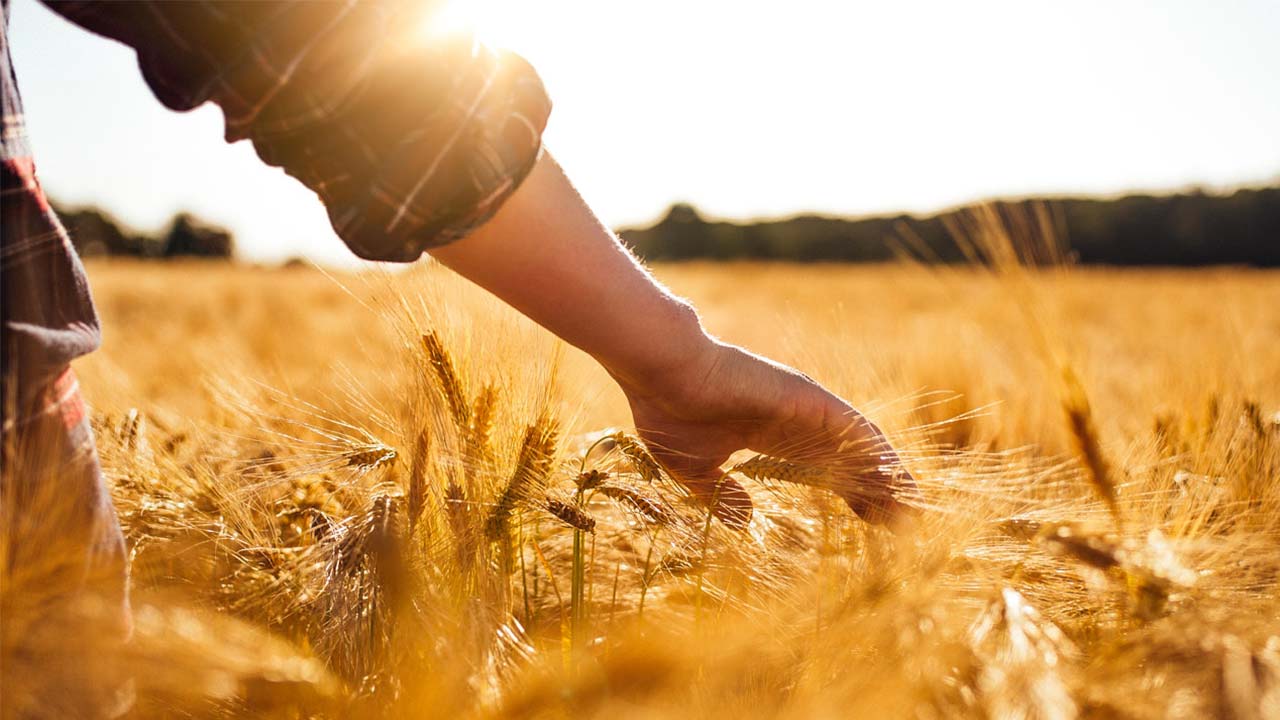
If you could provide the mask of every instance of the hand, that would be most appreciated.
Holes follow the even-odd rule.
[[[799,372],[736,347],[708,340],[705,349],[680,367],[644,383],[620,381],[629,401],[637,430],[653,454],[692,494],[713,506],[717,516],[729,526],[742,527],[751,517],[752,501],[746,489],[719,469],[729,456],[742,448],[831,471],[819,485],[835,492],[864,520],[880,524],[892,522],[914,512],[897,499],[916,490],[914,482],[880,430],[844,401]]]
[[[542,155],[525,181],[494,216],[464,240],[431,250],[434,257],[491,292],[539,324],[596,358],[626,391],[638,430],[657,458],[697,495],[713,505],[723,521],[740,526],[750,518],[751,499],[736,481],[724,479],[719,467],[732,453],[743,448],[833,470],[832,476],[819,484],[840,494],[855,512],[871,522],[886,522],[903,514],[894,492],[915,487],[881,433],[847,404],[800,373],[707,337],[693,308],[664,289],[593,214],[549,155]]]

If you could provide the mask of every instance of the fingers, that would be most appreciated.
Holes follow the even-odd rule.
[[[882,460],[888,461],[877,466],[872,474],[864,474],[847,483],[840,494],[852,510],[862,519],[871,524],[888,526],[895,530],[905,529],[920,512],[911,502],[919,493],[913,477],[900,463],[896,455],[882,456]]]
[[[898,528],[919,513],[911,502],[919,494],[915,481],[880,429],[842,400],[828,393],[820,411],[811,412],[808,422],[796,417],[795,435],[771,453],[798,464],[823,468],[828,481],[827,488],[839,495],[858,516],[868,523]]]
[[[738,530],[745,529],[751,520],[753,509],[753,502],[750,495],[739,482],[717,470],[718,477],[714,479],[707,477],[694,479],[682,478],[682,482],[699,501],[710,507],[715,517],[728,527]]]
[[[855,513],[868,523],[896,527],[901,526],[910,518],[918,515],[918,510],[909,503],[918,496],[918,488],[913,477],[880,429],[857,413],[852,423],[857,439],[850,445],[847,441],[841,443],[842,452],[855,454],[861,457],[860,467],[853,470],[851,482],[845,484],[842,497]]]
[[[661,463],[671,476],[683,485],[695,499],[711,509],[715,517],[728,527],[740,530],[746,528],[753,514],[753,502],[749,493],[739,482],[725,474],[715,462],[709,459],[684,456],[654,448],[655,458]]]

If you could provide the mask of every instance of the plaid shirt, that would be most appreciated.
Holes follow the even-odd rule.
[[[530,66],[514,54],[495,52],[466,38],[414,45],[397,36],[419,28],[419,3],[346,0],[342,2],[262,3],[194,2],[51,2],[53,10],[86,28],[136,48],[142,74],[163,105],[184,112],[211,100],[224,110],[227,141],[251,139],[264,162],[284,169],[322,197],[338,235],[362,258],[406,262],[418,258],[426,248],[457,239],[487,219],[533,166],[550,106],[540,81]]]
[[[184,112],[211,101],[223,109],[227,141],[249,139],[265,163],[278,166],[318,193],[337,233],[359,257],[409,263],[426,249],[458,239],[488,219],[534,166],[550,106],[540,79],[520,57],[490,49],[465,38],[410,42],[425,9],[420,2],[343,0],[336,2],[48,2],[49,8],[80,26],[133,47],[145,81],[165,107]],[[36,183],[6,41],[3,51],[3,103],[4,221],[3,234],[5,369],[16,359],[32,370],[60,371],[61,366],[98,345],[97,321],[79,263]]]

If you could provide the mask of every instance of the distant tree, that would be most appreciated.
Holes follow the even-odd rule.
[[[1240,190],[1225,196],[1210,195],[1199,188],[1185,194],[1165,196],[1135,195],[1113,199],[1047,198],[996,202],[997,212],[1008,214],[1027,211],[1034,202],[1050,204],[1072,251],[1081,262],[1122,265],[1178,265],[1239,264],[1280,267],[1280,187]],[[706,221],[691,204],[678,203],[656,224],[648,228],[622,230],[619,235],[644,257],[654,260],[725,259],[747,258],[811,261],[865,262],[890,260],[901,246],[926,259],[952,263],[964,257],[947,230],[947,221],[965,209],[961,208],[926,217],[898,216],[846,219],[807,215],[780,220],[744,223]]]
[[[179,257],[230,258],[234,251],[234,241],[232,235],[224,229],[200,222],[188,213],[179,213],[172,221],[163,241],[163,256],[168,257]]]
[[[230,259],[234,253],[234,238],[227,230],[204,222],[187,213],[178,213],[161,237],[129,232],[110,214],[96,208],[65,209],[54,204],[54,208],[65,227],[77,251],[82,257],[109,256],[143,257],[148,258],[195,257]]]
[[[67,231],[73,245],[82,257],[89,257],[107,255],[140,255],[149,239],[142,235],[126,233],[115,218],[104,212],[94,208],[70,210],[54,207]]]
[[[681,224],[694,225],[704,224],[705,222],[694,206],[688,203],[682,202],[677,202],[670,207],[664,221],[671,224],[677,225]]]

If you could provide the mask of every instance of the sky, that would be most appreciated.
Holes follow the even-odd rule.
[[[774,217],[806,212],[845,215],[931,211],[977,199],[1005,196],[1175,190],[1195,186],[1219,189],[1280,181],[1280,3],[1273,0],[1203,0],[1042,2],[1038,0],[896,0],[892,2],[664,0],[451,0],[448,22],[475,29],[487,42],[519,51],[536,66],[555,104],[544,140],[599,215],[614,228],[650,224],[674,201],[690,202],[710,217]],[[212,106],[174,114],[155,101],[138,73],[132,50],[74,27],[32,0],[13,0],[9,35],[40,177],[49,195],[63,204],[98,204],[137,230],[158,230],[179,209],[231,228],[244,258],[269,262],[302,255],[327,264],[353,263],[311,191],[259,161],[248,143],[225,144],[220,111]]]

